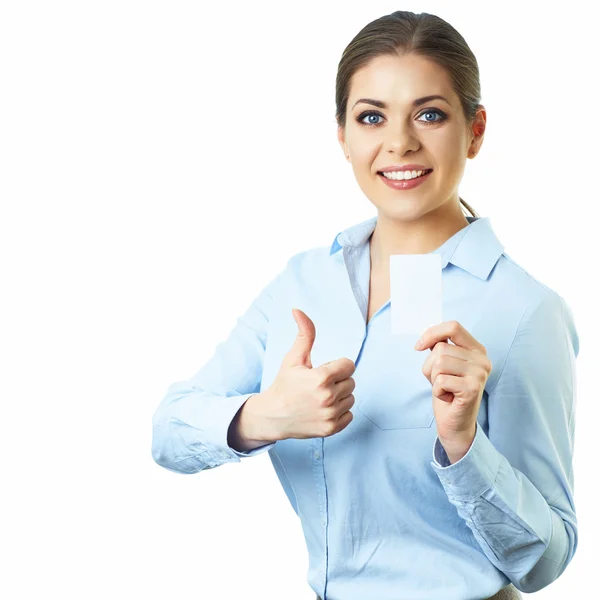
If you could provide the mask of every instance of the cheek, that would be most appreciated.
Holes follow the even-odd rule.
[[[465,162],[466,158],[461,153],[462,149],[455,144],[449,144],[440,146],[435,154],[435,161],[439,170],[447,180],[453,180],[461,177],[465,167]]]
[[[431,135],[426,141],[427,146],[436,161],[445,168],[451,168],[464,162],[466,155],[466,139],[463,132],[456,129],[448,128],[441,132],[435,132],[441,135]]]
[[[366,144],[355,147],[354,152],[351,148],[351,156],[354,170],[358,175],[363,174],[366,176],[372,174],[378,157],[377,146],[372,144]]]
[[[456,158],[456,152],[457,146],[456,141],[448,137],[444,137],[436,140],[431,145],[431,151],[439,162],[444,165],[453,163]]]

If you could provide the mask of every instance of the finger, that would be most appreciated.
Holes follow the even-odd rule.
[[[455,345],[466,349],[475,350],[486,350],[457,320],[451,320],[431,326],[422,335],[420,339],[421,345],[416,344],[415,348],[421,350],[433,347],[437,342],[441,341],[450,340]]]
[[[336,383],[346,379],[353,375],[356,368],[355,363],[351,360],[345,357],[342,357],[323,364],[315,369],[319,370],[328,381]]]
[[[435,346],[426,360],[423,367],[430,373],[434,365],[441,362],[444,357],[451,357],[459,359],[467,363],[470,374],[475,374],[482,370],[489,374],[492,369],[492,364],[487,354],[474,350],[467,350],[463,348],[451,345],[444,342],[438,342]]]
[[[430,381],[435,382],[437,376],[441,374],[463,377],[472,373],[472,365],[467,361],[451,356],[444,355],[440,360],[434,363],[430,375]]]
[[[435,362],[439,360],[442,356],[449,356],[466,361],[472,360],[472,352],[460,347],[449,344],[445,342],[438,342],[428,356],[423,365],[422,370],[425,376],[431,381],[431,371]]]
[[[334,384],[334,395],[338,401],[342,398],[346,397],[354,392],[356,386],[356,382],[352,377]]]
[[[445,374],[442,374],[434,380],[434,383],[432,387],[432,395],[436,397],[447,401],[447,394],[451,393],[455,395],[463,391],[464,385],[464,378]],[[450,398],[452,401],[453,397]]]
[[[353,394],[351,394],[341,399],[340,399],[337,405],[338,409],[338,418],[344,413],[348,411],[352,408],[355,403],[355,398]]]

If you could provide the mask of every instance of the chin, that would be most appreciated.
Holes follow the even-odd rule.
[[[384,206],[377,206],[379,214],[388,218],[396,220],[400,219],[406,221],[415,221],[422,217],[429,212],[430,212],[431,208],[427,208],[423,205],[417,205],[413,203],[405,203],[402,205],[397,204],[391,207],[389,202]]]

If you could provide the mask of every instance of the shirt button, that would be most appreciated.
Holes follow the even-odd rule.
[[[314,452],[314,457],[315,459],[319,459],[320,457],[320,453],[318,450]]]

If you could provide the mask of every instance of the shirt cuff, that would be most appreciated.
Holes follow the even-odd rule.
[[[446,453],[437,436],[434,443],[432,467],[436,473],[447,494],[449,499],[470,500],[477,498],[493,485],[499,472],[502,455],[498,452],[477,421],[475,437],[467,453],[456,463],[451,464]]]

